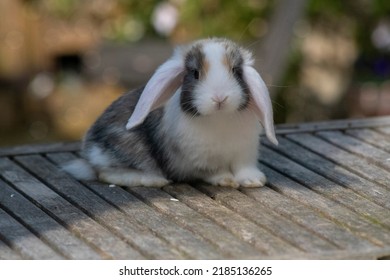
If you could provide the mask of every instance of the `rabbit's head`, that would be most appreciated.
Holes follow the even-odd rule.
[[[272,143],[277,144],[274,130],[272,105],[267,88],[259,74],[253,67],[253,60],[250,52],[230,41],[225,39],[207,39],[198,41],[190,45],[177,48],[172,57],[160,66],[148,82],[144,89],[132,115],[125,128],[130,129],[142,123],[150,112],[164,105],[176,91],[180,91],[180,103],[181,111],[194,117],[234,113],[245,110],[252,110],[264,127],[267,137]]]

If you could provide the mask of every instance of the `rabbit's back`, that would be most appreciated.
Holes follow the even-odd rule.
[[[126,124],[142,92],[143,88],[126,93],[111,104],[97,120],[89,130],[84,138],[82,152],[83,157],[89,161],[95,168],[100,169],[109,167],[128,168],[149,171],[158,169],[156,161],[152,156],[153,142],[149,138],[149,133],[146,127],[147,122],[131,130],[126,130]],[[149,117],[158,125],[161,119],[161,108],[151,113]]]

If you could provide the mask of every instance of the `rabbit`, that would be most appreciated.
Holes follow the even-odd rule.
[[[257,166],[260,135],[263,128],[268,139],[274,144],[278,143],[274,130],[272,105],[267,88],[261,77],[253,67],[252,53],[227,39],[211,38],[196,41],[191,44],[177,47],[171,57],[157,69],[145,86],[125,94],[111,104],[90,128],[83,140],[82,151],[83,159],[66,165],[64,169],[79,179],[90,180],[97,178],[106,183],[130,187],[134,186],[161,187],[172,182],[185,182],[200,180],[215,185],[234,188],[243,187],[262,187],[267,179]]]

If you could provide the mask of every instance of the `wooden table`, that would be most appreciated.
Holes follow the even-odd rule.
[[[390,259],[390,116],[360,120],[351,120],[283,126],[278,126],[279,147],[274,147],[265,142],[261,148],[260,164],[270,181],[265,188],[253,189],[233,189],[209,186],[205,184],[192,185],[178,184],[159,189],[138,187],[130,188],[113,187],[97,182],[78,182],[60,170],[58,164],[77,157],[79,143],[71,143],[16,147],[0,149],[0,259],[341,259]]]

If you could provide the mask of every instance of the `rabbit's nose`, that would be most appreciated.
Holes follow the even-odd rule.
[[[212,97],[212,100],[215,105],[216,105],[218,111],[219,110],[220,110],[228,98],[228,96],[223,97],[219,96],[214,96],[216,97]]]

